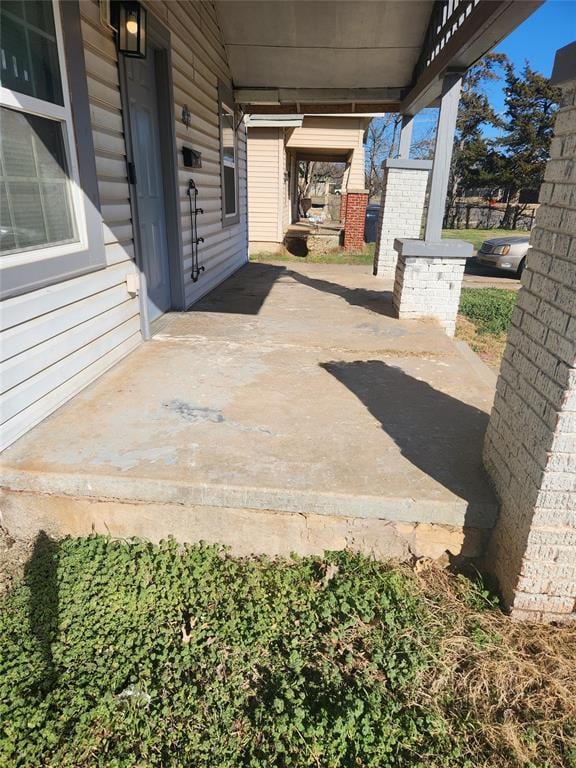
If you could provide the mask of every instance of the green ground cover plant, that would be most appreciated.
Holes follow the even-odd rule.
[[[211,768],[334,768],[404,766],[419,768],[575,767],[576,630],[565,631],[557,652],[551,650],[552,630],[541,627],[524,638],[502,614],[482,587],[432,568],[420,573],[345,552],[293,559],[234,558],[215,546],[116,541],[100,536],[53,541],[41,533],[21,579],[0,603],[0,766],[138,768],[189,766]],[[529,661],[532,678],[528,685],[525,668]]]
[[[473,322],[480,335],[486,334],[499,335],[507,332],[511,319],[517,296],[516,292],[494,288],[485,288],[473,289],[463,288],[461,296],[459,312]]]

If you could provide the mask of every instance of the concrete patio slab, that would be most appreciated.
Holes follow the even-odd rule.
[[[342,524],[357,531],[368,521],[483,531],[494,525],[497,507],[482,467],[481,448],[493,395],[493,379],[478,369],[478,362],[430,321],[401,322],[391,317],[391,297],[367,271],[336,265],[287,265],[249,264],[187,313],[170,313],[156,323],[155,337],[3,453],[1,467],[5,494],[4,515],[12,527],[23,527],[48,513],[58,516],[60,529],[74,531],[92,525],[127,535],[202,537],[234,543],[234,527],[243,519],[243,549],[263,550],[282,551],[278,536],[300,518],[312,549],[341,540],[309,537],[319,515],[336,531]],[[259,521],[266,521],[264,541],[256,544]],[[67,523],[48,501],[57,498]],[[249,513],[265,513],[246,523]],[[286,546],[294,540],[286,533]]]

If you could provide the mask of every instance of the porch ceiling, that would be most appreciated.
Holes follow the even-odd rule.
[[[537,0],[417,0],[220,0],[214,0],[235,88],[236,100],[250,112],[323,112],[414,111],[433,102],[439,94],[438,76],[449,67],[466,68],[488,51],[542,3]]]
[[[259,0],[242,2],[218,1],[219,16],[235,85],[248,88],[335,88],[402,87],[408,84],[420,52],[434,2],[430,0],[416,0],[412,2],[353,1],[335,2],[309,1],[263,2]]]

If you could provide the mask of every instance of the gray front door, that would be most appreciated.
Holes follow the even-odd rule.
[[[146,59],[126,58],[126,76],[129,105],[129,114],[136,183],[135,187],[139,233],[140,262],[147,282],[147,300],[149,321],[170,309],[171,301],[169,263],[161,156],[155,59],[155,49],[149,45]]]

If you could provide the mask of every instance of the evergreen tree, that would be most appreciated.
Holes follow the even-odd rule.
[[[500,69],[509,65],[505,54],[497,53],[489,53],[467,71],[463,81],[457,119],[455,142],[452,160],[450,181],[448,186],[446,223],[450,226],[454,226],[456,215],[455,201],[458,195],[468,190],[489,184],[494,180],[488,172],[491,165],[490,156],[494,151],[491,142],[484,136],[483,132],[486,126],[502,127],[502,122],[490,104],[488,98],[483,89],[486,82],[500,79]]]
[[[506,76],[505,99],[506,111],[504,127],[505,134],[498,143],[504,150],[505,161],[502,166],[500,179],[506,190],[507,207],[503,226],[513,226],[518,215],[518,206],[514,205],[521,190],[538,190],[542,182],[549,151],[560,92],[542,75],[536,72],[526,63],[519,76],[510,63],[506,67]]]

